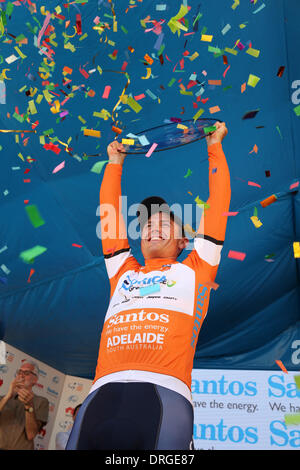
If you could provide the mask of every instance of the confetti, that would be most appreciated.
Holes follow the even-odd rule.
[[[58,165],[54,168],[52,172],[53,174],[56,173],[65,167],[65,161],[64,161]]]
[[[20,253],[19,257],[26,263],[32,263],[34,262],[36,257],[40,256],[42,254],[46,251],[47,251],[47,248],[44,247],[39,245],[37,245],[29,249],[24,251]]]
[[[275,196],[274,194],[269,197],[260,202],[260,203],[262,207],[266,207],[277,201],[277,199],[276,194]]]
[[[293,245],[294,254],[294,258],[300,258],[300,243],[298,242],[294,242]]]
[[[275,361],[278,366],[279,366],[284,373],[288,373],[287,369],[286,369],[281,360],[277,360]]]
[[[107,99],[108,99],[111,89],[111,86],[105,86],[104,92],[103,93],[102,98]]]
[[[260,80],[260,78],[252,74],[250,74],[248,80],[248,85],[252,87],[256,87],[256,86]]]
[[[27,214],[32,225],[36,228],[37,228],[45,224],[45,222],[42,218],[38,209],[36,205],[30,205],[25,207]]]
[[[240,252],[232,250],[230,250],[228,254],[228,258],[235,259],[241,261],[243,261],[245,259],[246,255],[245,253]]]
[[[148,151],[145,156],[148,157],[150,157],[158,145],[157,143],[153,143],[149,150]]]
[[[108,161],[109,160],[104,160],[106,161],[99,161],[93,165],[93,166],[90,171],[94,173],[99,174],[101,173],[104,166]]]
[[[139,288],[139,292],[141,296],[144,296],[155,293],[160,291],[160,285],[161,284],[157,283],[150,286]]]

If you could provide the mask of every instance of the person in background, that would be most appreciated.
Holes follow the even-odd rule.
[[[72,426],[68,431],[64,432],[58,432],[56,435],[56,439],[55,444],[56,450],[65,450],[66,445],[68,441],[72,428]],[[72,414],[73,422],[74,423],[76,416],[81,406],[81,404],[78,404],[74,409]]]
[[[39,370],[37,365],[33,361],[27,360],[22,362],[20,369],[16,373],[15,379],[10,384],[7,394],[4,396],[0,396],[0,450],[34,450],[34,439],[41,429],[48,423],[49,403],[47,398],[34,394],[32,389],[38,380]]]

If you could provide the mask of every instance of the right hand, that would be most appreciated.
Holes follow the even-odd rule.
[[[23,383],[23,381],[18,378],[15,378],[10,384],[6,397],[9,399],[14,397],[18,392],[18,390],[22,387]]]
[[[126,155],[125,153],[125,149],[122,143],[119,142],[115,140],[109,144],[107,148],[107,152],[109,157],[109,163],[114,163],[123,164]]]

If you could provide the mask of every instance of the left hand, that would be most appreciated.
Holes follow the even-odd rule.
[[[225,122],[215,122],[214,125],[216,129],[212,134],[206,137],[207,144],[208,146],[212,145],[216,143],[221,143],[228,133],[228,130],[226,126]]]
[[[33,400],[34,396],[33,392],[28,390],[24,388],[20,388],[18,391],[18,397],[19,401],[23,403],[25,407],[26,406],[33,406]]]

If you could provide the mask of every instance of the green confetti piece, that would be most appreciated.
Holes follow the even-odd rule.
[[[54,133],[54,131],[52,127],[51,129],[49,129],[45,131],[43,131],[44,136],[45,135],[49,135]]]
[[[99,161],[93,165],[93,166],[90,171],[96,173],[96,174],[100,174],[104,166],[108,161],[109,160],[104,160],[106,161]]]
[[[290,425],[300,425],[300,413],[297,413],[293,414],[288,414],[284,416],[285,423],[287,426]]]
[[[210,205],[206,203],[199,198],[199,196],[197,196],[194,201],[196,202],[198,206],[202,208],[203,206],[204,208],[204,210],[209,208],[210,206]]]
[[[270,255],[265,255],[265,259],[270,259],[275,257],[275,254],[268,254]]]
[[[217,128],[214,126],[207,126],[209,127],[204,127],[203,129],[206,135],[207,134],[208,134],[212,132],[216,131]]]
[[[42,218],[38,209],[37,206],[33,205],[28,205],[30,206],[26,206],[25,209],[32,225],[36,228],[37,228],[45,224],[45,222]]]
[[[222,54],[222,50],[220,48],[211,46],[208,46],[208,51],[211,52],[218,54]]]
[[[298,106],[294,108],[294,111],[297,117],[298,116],[299,118],[300,114],[300,105],[298,105]]]
[[[276,126],[276,128],[282,140],[282,136],[279,126]]]
[[[20,253],[19,257],[26,263],[32,263],[34,262],[36,257],[40,256],[42,254],[48,249],[42,246],[36,245],[36,246],[24,251]]]
[[[168,86],[169,87],[170,87],[175,83],[176,79],[174,78],[173,78],[169,81]]]
[[[296,385],[297,389],[300,389],[300,375],[296,375],[298,376],[294,376],[294,378]]]
[[[189,177],[192,173],[191,169],[188,169],[186,175],[183,177],[185,178]]]
[[[122,25],[121,26],[122,31],[126,34],[128,34],[128,32],[126,28]]]
[[[17,120],[22,123],[24,122],[24,118],[18,114],[19,113],[14,112],[13,117]]]

